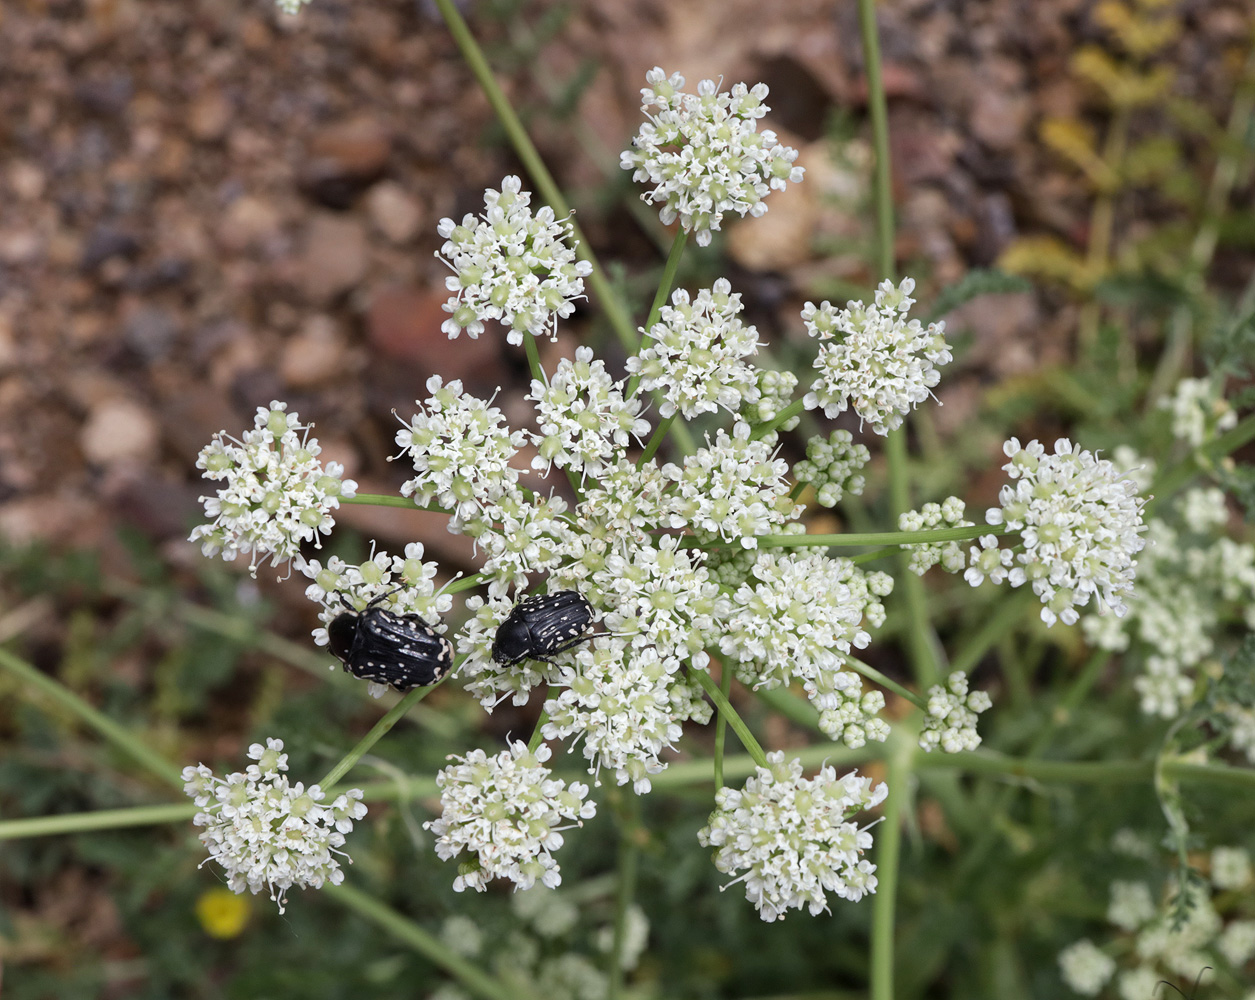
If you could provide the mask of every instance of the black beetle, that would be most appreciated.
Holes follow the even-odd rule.
[[[431,685],[445,676],[453,666],[453,646],[417,614],[397,614],[376,606],[396,590],[375,597],[360,614],[349,603],[341,593],[340,600],[347,608],[328,625],[329,648],[342,662],[346,671],[359,678],[390,685],[402,693],[416,687]]]
[[[529,658],[551,663],[551,657],[590,638],[594,611],[589,602],[576,591],[560,591],[553,594],[528,597],[516,605],[497,630],[492,647],[492,658],[498,663],[508,666]]]

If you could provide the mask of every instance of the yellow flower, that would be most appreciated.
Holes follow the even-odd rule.
[[[198,918],[205,932],[212,937],[220,939],[229,939],[239,935],[247,923],[251,912],[251,907],[248,898],[221,887],[216,887],[207,890],[198,898],[195,909]]]

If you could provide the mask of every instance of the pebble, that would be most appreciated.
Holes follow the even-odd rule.
[[[324,213],[313,216],[306,232],[301,262],[300,281],[307,298],[312,302],[320,304],[329,303],[358,284],[365,275],[368,263],[368,249],[364,226],[355,218],[333,215]]]
[[[114,398],[100,402],[90,411],[80,434],[79,443],[85,457],[91,463],[107,467],[130,461],[153,460],[160,438],[159,425],[149,409],[129,399]]]

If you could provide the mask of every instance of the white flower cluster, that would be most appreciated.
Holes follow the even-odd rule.
[[[665,419],[678,412],[687,420],[705,412],[716,412],[719,406],[732,413],[759,400],[757,371],[745,360],[755,355],[759,344],[756,328],[741,323],[741,294],[731,292],[730,282],[721,278],[709,289],[700,289],[694,301],[683,288],[672,293],[671,305],[661,307],[659,321],[647,333],[652,342],[625,363],[628,371],[641,379],[641,387],[648,391],[660,390],[664,398],[658,410]]]
[[[508,343],[521,346],[525,332],[537,337],[553,332],[557,319],[570,316],[583,292],[583,278],[591,274],[591,263],[576,260],[576,252],[565,244],[574,230],[569,220],[557,220],[552,208],[545,206],[532,214],[530,192],[522,190],[520,178],[513,175],[503,178],[500,190],[485,190],[485,212],[480,218],[468,213],[459,225],[450,218],[441,219],[437,233],[446,240],[439,254],[455,272],[446,279],[446,289],[455,293],[442,308],[451,315],[441,328],[452,340],[464,331],[474,339],[484,330],[483,320],[493,319],[509,327]]]
[[[685,458],[683,468],[670,463],[662,468],[662,475],[676,484],[670,495],[668,509],[684,524],[692,526],[699,537],[735,541],[747,549],[757,547],[757,535],[769,533],[772,528],[800,515],[803,508],[789,497],[790,486],[783,478],[788,471],[788,461],[772,457],[772,447],[764,441],[750,441],[750,426],[738,421],[731,436],[720,428],[714,442]]]
[[[592,800],[585,801],[589,786],[574,781],[569,786],[554,777],[545,764],[552,752],[543,744],[532,753],[522,741],[516,741],[506,750],[490,758],[479,748],[462,757],[450,756],[454,762],[436,775],[441,792],[442,816],[423,825],[436,835],[436,851],[443,861],[467,854],[471,855],[460,863],[454,891],[470,888],[485,892],[489,880],[498,877],[508,878],[521,888],[530,888],[538,879],[551,889],[561,883],[560,868],[551,853],[563,846],[561,831],[595,815],[596,807]]]
[[[1080,622],[1089,642],[1112,651],[1131,650],[1131,658],[1141,669],[1134,681],[1145,714],[1175,719],[1194,697],[1194,672],[1218,654],[1217,641],[1223,641],[1229,621],[1255,630],[1255,545],[1235,541],[1225,534],[1229,516],[1224,492],[1215,487],[1190,489],[1176,499],[1164,517],[1157,517],[1148,525],[1145,551],[1138,559],[1136,593],[1130,601],[1128,614],[1121,619],[1087,614]]]
[[[779,143],[773,130],[758,131],[758,122],[770,109],[764,102],[769,88],[761,83],[749,88],[742,82],[721,93],[713,80],[700,81],[697,94],[683,92],[684,78],[677,73],[669,77],[657,66],[646,74],[647,87],[642,88],[642,110],[647,119],[621,158],[621,168],[633,171],[633,180],[654,185],[641,199],[661,205],[660,220],[667,225],[679,218],[682,229],[695,234],[698,245],[708,246],[727,212],[759,217],[768,210],[764,200],[771,189],[784,190],[788,182],[800,183],[805,169],[795,165],[797,150]]]
[[[426,403],[416,402],[418,411],[396,435],[396,444],[409,455],[418,474],[401,486],[401,495],[413,497],[416,504],[426,505],[436,501],[462,519],[474,517],[486,506],[515,488],[519,473],[508,464],[525,441],[524,433],[506,428],[501,410],[464,391],[460,379],[444,384],[441,377],[433,374],[425,384],[431,396]]]
[[[299,13],[305,5],[312,1],[310,0],[276,0],[276,6],[285,13],[291,15],[295,15]]]
[[[551,463],[595,478],[606,469],[634,438],[638,440],[650,431],[648,422],[639,416],[641,407],[639,399],[624,399],[622,383],[611,379],[602,360],[594,361],[591,347],[578,347],[574,361],[562,358],[547,385],[533,379],[529,399],[535,401],[540,434],[534,439],[539,452],[532,462],[532,468],[548,471]]]
[[[1247,890],[1251,884],[1251,863],[1249,854],[1241,848],[1216,847],[1211,854],[1211,892],[1205,884],[1191,883],[1187,890],[1189,898],[1169,912],[1158,912],[1152,887],[1140,882],[1116,881],[1111,884],[1107,920],[1129,937],[1114,943],[1111,950],[1137,963],[1121,972],[1115,960],[1087,939],[1069,946],[1058,956],[1064,980],[1075,992],[1094,997],[1118,972],[1118,991],[1121,998],[1139,1000],[1168,976],[1191,984],[1205,967],[1217,968],[1217,954],[1234,970],[1240,970],[1255,957],[1255,919],[1226,919],[1216,907],[1216,894],[1232,895]],[[1173,902],[1175,882],[1161,898]]]
[[[852,817],[881,803],[887,794],[886,786],[851,772],[838,780],[834,768],[824,765],[813,779],[802,778],[803,768],[799,760],[786,761],[782,750],[767,754],[768,767],[758,767],[741,791],[725,787],[716,792],[717,807],[698,836],[702,845],[715,847],[714,864],[723,873],[737,876],[731,884],[744,881],[747,899],[754,904],[765,922],[783,918],[789,909],[807,906],[812,916],[827,910],[827,892],[855,902],[876,889],[875,866],[860,856],[873,845],[870,833],[852,822]]]
[[[868,422],[876,434],[885,435],[901,425],[904,416],[917,404],[929,398],[931,388],[941,380],[938,367],[952,361],[942,322],[923,327],[918,320],[906,320],[915,283],[908,277],[896,287],[888,280],[878,286],[872,307],[853,301],[840,311],[825,300],[819,307],[807,301],[801,315],[809,335],[820,339],[820,349],[813,365],[820,374],[803,400],[808,409],[823,407],[825,415],[832,419],[852,406],[862,422]]]
[[[919,746],[928,753],[940,746],[946,754],[977,749],[981,742],[977,727],[977,716],[990,708],[992,704],[990,696],[984,691],[969,692],[968,678],[959,670],[948,675],[946,686],[936,685],[929,689],[928,707],[924,720],[924,727],[919,737]]]
[[[1201,446],[1237,424],[1238,414],[1223,396],[1218,385],[1213,380],[1206,378],[1186,378],[1179,382],[1173,395],[1160,400],[1160,408],[1170,410],[1173,436],[1194,448]]]
[[[1141,501],[1131,480],[1119,474],[1111,461],[1099,459],[1090,451],[1076,450],[1068,439],[1057,439],[1053,456],[1036,439],[1024,447],[1013,437],[1002,448],[1011,461],[1002,467],[1015,482],[1002,487],[999,507],[987,510],[986,521],[1019,532],[1020,549],[1014,552],[1009,571],[1001,573],[1006,557],[1000,554],[993,573],[986,568],[994,549],[972,550],[971,566],[964,577],[975,586],[983,579],[982,573],[999,582],[1005,576],[1015,588],[1028,582],[1043,604],[1040,617],[1050,626],[1059,620],[1072,625],[1080,618],[1077,609],[1088,604],[1092,597],[1121,616],[1127,611],[1124,599],[1132,593],[1137,553],[1144,547]]]
[[[287,759],[280,739],[267,739],[266,744],[251,744],[247,756],[254,761],[243,773],[233,773],[219,780],[205,764],[183,768],[184,790],[202,811],[195,814],[194,823],[207,828],[199,835],[214,860],[226,870],[228,887],[235,893],[268,891],[283,913],[286,893],[292,886],[320,888],[326,881],[337,885],[345,878],[336,855],[352,861],[342,850],[346,835],[367,812],[361,789],[351,789],[328,804],[320,786],[290,785],[286,775]]]
[[[921,510],[905,512],[899,516],[899,530],[906,531],[973,526],[973,522],[964,519],[965,502],[952,495],[940,504],[931,502],[924,504]],[[934,566],[941,563],[944,572],[955,573],[962,572],[967,564],[961,541],[932,543],[925,542],[905,544],[900,547],[910,550],[909,569],[921,576]]]
[[[666,767],[658,756],[664,748],[672,748],[682,733],[681,723],[691,720],[703,724],[710,720],[711,710],[699,687],[685,681],[678,657],[661,655],[654,647],[633,651],[618,637],[597,637],[592,648],[578,649],[574,666],[561,666],[553,685],[561,692],[544,705],[549,720],[542,730],[545,739],[570,739],[572,750],[582,739],[583,752],[599,782],[601,768],[612,770],[619,785],[631,782],[637,795],[650,792],[650,777]]]
[[[246,431],[239,443],[219,431],[200,453],[196,464],[204,478],[226,482],[214,497],[200,497],[212,523],[195,527],[188,540],[201,542],[203,555],[212,556],[220,552],[224,560],[232,560],[242,553],[251,553],[250,573],[255,576],[258,560],[268,554],[274,567],[298,554],[301,543],[311,541],[320,546],[320,535],[329,534],[334,524],[331,512],[339,507],[340,499],[355,496],[357,483],[343,478],[344,469],[339,463],[320,463],[318,441],[308,435],[309,425],[300,424],[297,413],[286,413],[286,403],[272,401],[269,407],[257,407],[253,431]]]
[[[312,581],[304,592],[308,599],[321,605],[319,618],[323,625],[312,632],[315,644],[326,647],[329,643],[328,626],[346,610],[344,600],[361,612],[377,598],[384,597],[379,606],[397,615],[413,614],[421,617],[439,633],[446,631],[441,617],[452,608],[452,596],[437,590],[433,581],[439,567],[435,561],[423,562],[424,546],[419,542],[407,543],[403,555],[391,555],[384,551],[374,552],[369,560],[353,567],[337,556],[331,556],[324,567],[320,561],[298,557],[295,563],[297,569]],[[379,697],[388,689],[386,685],[369,682],[370,694]],[[332,670],[339,669],[340,663],[331,665]]]
[[[870,460],[870,452],[865,445],[853,443],[853,434],[846,430],[833,430],[827,439],[816,435],[807,441],[805,459],[794,466],[794,477],[798,483],[810,483],[816,491],[817,502],[824,507],[833,507],[848,493],[855,496],[861,495],[866,484],[862,471]]]
[[[573,543],[574,529],[567,515],[567,502],[558,496],[530,499],[520,491],[513,491],[487,507],[476,523],[466,525],[467,533],[475,537],[484,554],[482,573],[490,577],[489,592],[493,597],[503,597],[511,587],[521,591],[527,584],[528,574],[552,570],[560,564]]]

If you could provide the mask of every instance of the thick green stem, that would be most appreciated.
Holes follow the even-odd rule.
[[[508,985],[484,972],[474,963],[452,950],[438,938],[407,917],[347,883],[336,886],[328,886],[325,890],[330,898],[379,926],[390,934],[422,955],[457,979],[468,991],[487,1000],[535,1000],[535,995],[520,984],[512,983]]]
[[[451,515],[451,511],[437,505],[425,505],[416,503],[413,499],[401,496],[374,494],[358,494],[353,497],[347,498],[340,498],[340,503],[344,505],[365,505],[395,507]]]
[[[916,749],[911,740],[913,736],[900,727],[891,738],[897,742],[888,757],[885,781],[888,787],[882,822],[876,834],[876,873],[878,884],[872,903],[870,1000],[894,1000],[894,956],[896,893],[901,857],[901,833],[911,781],[912,762]]]
[[[559,216],[570,216],[571,210],[497,81],[483,54],[453,0],[434,0],[453,38],[472,73],[481,85],[513,148],[543,198]],[[588,280],[620,342],[629,353],[636,349],[637,334],[627,310],[606,276],[587,239],[572,216],[571,221],[578,256],[589,263],[592,269]]]
[[[716,789],[723,787],[723,764],[726,736],[727,719],[722,712],[717,715],[716,724],[714,750],[714,781]],[[730,693],[733,670],[726,662],[721,668],[720,691],[726,701]]]
[[[792,402],[769,421],[755,428],[750,435],[750,440],[758,440],[773,432],[803,411],[805,407],[802,398]]]
[[[154,775],[181,792],[184,784],[180,768],[149,747],[125,727],[102,713],[68,688],[6,650],[0,647],[0,665],[19,678],[27,687],[45,696],[93,729],[103,738]]]
[[[78,833],[92,831],[187,822],[200,810],[194,803],[179,803],[62,814],[16,819],[0,820],[0,841],[14,839]]]
[[[689,670],[690,676],[695,678],[704,689],[715,705],[721,716],[725,717],[745,748],[759,765],[765,767],[767,763],[765,752],[742,719],[732,706],[727,698],[707,672],[694,667]]]
[[[456,666],[434,685],[413,689],[404,696],[385,714],[344,758],[328,772],[318,784],[325,791],[331,789],[396,723],[414,705],[442,683],[456,671]]]
[[[659,322],[661,309],[665,304],[670,294],[687,241],[687,233],[682,229],[678,229],[673,242],[644,328],[634,354],[638,356],[651,342],[651,330]],[[640,379],[640,375],[632,375],[627,384],[626,397],[630,399],[637,393]]]
[[[846,656],[846,664],[849,668],[887,689],[892,691],[922,710],[927,711],[927,700],[917,693],[910,690],[874,668],[851,656]]]
[[[676,420],[678,414],[674,413],[670,416],[662,419],[636,463],[638,468],[643,467],[655,454]]]
[[[878,248],[878,272],[881,279],[893,279],[895,275],[894,224],[886,98],[881,71],[881,62],[874,0],[858,0],[858,11],[863,47],[869,109],[871,117],[875,158],[874,193]]]
[[[541,713],[537,720],[528,744],[528,751],[534,753],[544,740],[542,731],[549,718],[547,712],[543,708]]]
[[[756,541],[759,548],[820,547],[858,547],[912,544],[921,542],[934,543],[975,539],[987,534],[1005,535],[1013,532],[1004,525],[987,525],[979,525],[910,531],[847,533],[834,534],[768,535],[757,536]],[[688,547],[704,547],[694,541],[687,543]]]

